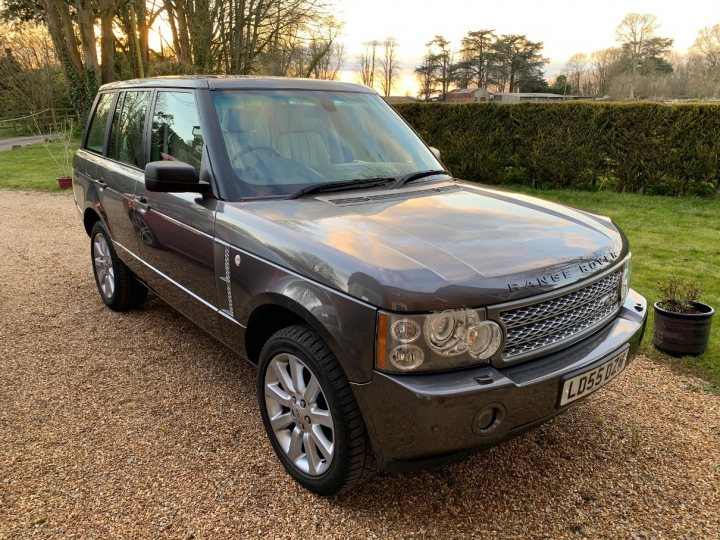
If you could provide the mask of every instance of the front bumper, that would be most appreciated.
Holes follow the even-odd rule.
[[[451,462],[483,449],[496,445],[540,424],[570,407],[578,401],[560,407],[559,402],[560,388],[563,380],[598,366],[629,347],[628,363],[639,348],[647,318],[647,302],[641,295],[631,290],[618,316],[602,329],[577,344],[539,359],[500,369],[488,366],[441,374],[407,375],[392,375],[375,371],[371,382],[351,385],[362,412],[379,464],[387,470],[402,471]],[[484,430],[479,427],[487,425],[488,419],[495,419],[490,428]]]

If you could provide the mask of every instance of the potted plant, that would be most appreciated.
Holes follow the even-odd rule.
[[[654,304],[655,325],[654,330],[654,346],[664,352],[673,356],[696,355],[702,354],[707,348],[714,308],[697,300],[700,295],[700,288],[696,282],[670,277],[659,284],[661,299]]]
[[[74,124],[71,120],[64,121],[64,129],[51,134],[43,139],[43,144],[46,150],[56,164],[58,168],[59,175],[56,180],[60,189],[67,189],[72,188],[71,165]],[[51,142],[56,139],[62,143],[62,154],[56,155],[51,148]],[[42,131],[35,117],[34,118],[38,134],[42,135]]]

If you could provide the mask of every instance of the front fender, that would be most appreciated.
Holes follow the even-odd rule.
[[[376,307],[304,277],[245,251],[223,243],[216,245],[216,267],[225,270],[218,273],[218,289],[219,307],[230,314],[237,324],[226,326],[233,335],[226,335],[226,342],[248,358],[245,335],[254,315],[258,310],[273,306],[290,313],[316,331],[332,351],[351,382],[365,383],[371,379],[374,357]],[[273,326],[279,324],[278,320],[270,319],[266,324]],[[282,313],[278,312],[278,319],[282,319]]]

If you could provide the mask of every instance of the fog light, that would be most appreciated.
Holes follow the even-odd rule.
[[[397,347],[396,347],[390,351],[390,361],[394,367],[400,370],[406,371],[414,369],[420,366],[424,360],[424,353],[420,348],[414,345],[402,345]]]
[[[496,420],[497,416],[497,410],[493,407],[484,410],[477,416],[476,421],[476,426],[478,429],[483,431],[486,430],[494,424]]]
[[[506,411],[503,405],[499,403],[493,403],[487,405],[474,416],[472,423],[472,430],[476,436],[485,436],[497,431],[503,423],[506,417]]]

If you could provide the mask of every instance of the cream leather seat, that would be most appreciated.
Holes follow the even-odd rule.
[[[257,109],[235,107],[224,110],[221,122],[221,126],[231,162],[240,155],[253,148],[268,146],[271,144],[267,118],[263,111]]]
[[[303,107],[296,105],[290,107],[280,107],[274,111],[274,123],[276,130],[275,141],[275,147],[282,156],[299,162],[311,168],[326,166],[330,164],[330,153],[327,142],[320,133],[319,124],[319,119],[313,115],[312,107]]]

